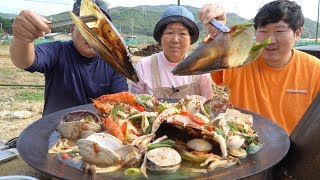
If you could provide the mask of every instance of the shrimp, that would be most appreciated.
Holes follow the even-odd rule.
[[[109,115],[109,117],[102,117],[103,121],[104,128],[107,132],[116,137],[122,141],[124,141],[125,138],[121,128],[118,123],[113,121],[113,119],[112,115]]]

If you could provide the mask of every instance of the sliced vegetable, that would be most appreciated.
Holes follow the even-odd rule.
[[[240,132],[236,125],[232,122],[228,121],[227,122],[228,126],[232,129],[231,130],[236,132]]]
[[[150,125],[148,119],[146,115],[144,115],[142,116],[141,127],[142,129],[144,134],[146,134],[146,131],[147,129]]]
[[[129,168],[125,170],[124,173],[126,175],[140,175],[141,173],[140,168]]]
[[[153,143],[149,145],[148,146],[148,150],[149,150],[161,147],[174,147],[172,146],[176,143],[174,141],[170,140],[165,140],[167,141],[162,141],[158,143]]]
[[[252,54],[261,49],[262,48],[263,48],[271,42],[271,37],[268,38],[261,43],[253,46],[250,51],[250,54]]]
[[[257,143],[252,142],[252,144],[251,142],[247,148],[246,147],[246,152],[249,154],[254,154],[261,149],[262,145],[263,144]]]
[[[138,96],[137,94],[137,99],[142,101],[146,101],[153,97],[152,95],[148,94],[139,94]]]
[[[221,135],[225,140],[226,138],[226,136],[223,130],[217,127],[215,127],[215,132],[219,135]]]
[[[128,123],[126,122],[124,122],[121,127],[122,132],[126,137],[127,133],[127,127]]]
[[[61,158],[64,160],[72,157],[68,154],[66,153],[65,153],[61,155]]]
[[[210,124],[207,128],[208,131],[211,132],[215,131],[215,126],[211,125]]]

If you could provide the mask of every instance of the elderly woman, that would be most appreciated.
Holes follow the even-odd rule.
[[[174,76],[171,72],[174,67],[187,56],[187,52],[191,44],[195,43],[198,39],[199,35],[199,30],[194,21],[194,15],[183,6],[171,6],[165,10],[161,17],[160,21],[156,25],[154,31],[154,39],[162,45],[163,51],[147,57],[142,58],[136,65],[136,70],[139,77],[139,82],[131,84],[131,92],[135,94],[150,94],[159,98],[183,98],[187,95],[200,95],[208,99],[213,96],[211,80],[210,74],[206,74],[190,76]]]

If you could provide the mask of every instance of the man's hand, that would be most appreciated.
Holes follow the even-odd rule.
[[[199,10],[198,15],[199,20],[206,26],[208,33],[209,34],[213,34],[217,33],[217,31],[213,26],[209,24],[209,21],[214,18],[219,21],[223,24],[226,24],[226,16],[225,9],[220,5],[216,3],[209,3],[211,4],[206,4]]]
[[[31,43],[36,39],[43,36],[47,33],[51,33],[51,30],[47,24],[47,23],[51,22],[44,17],[37,14],[36,13],[29,10],[23,10],[15,19],[12,25],[12,27],[13,35],[15,39],[25,43]]]

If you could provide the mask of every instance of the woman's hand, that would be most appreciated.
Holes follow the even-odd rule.
[[[210,34],[216,34],[218,30],[208,22],[214,18],[223,24],[226,24],[226,15],[225,10],[220,4],[216,3],[209,3],[211,4],[206,4],[199,10],[198,15],[199,20],[206,26],[209,35]]]

